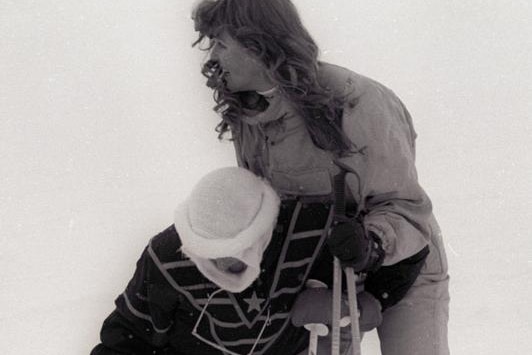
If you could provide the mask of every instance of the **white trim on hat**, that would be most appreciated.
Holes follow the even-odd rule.
[[[250,286],[258,277],[260,273],[260,265],[264,251],[268,246],[274,229],[273,225],[266,233],[263,239],[237,254],[233,256],[246,264],[246,269],[241,273],[235,274],[219,269],[215,264],[212,259],[206,259],[198,256],[183,248],[182,251],[191,259],[202,274],[211,281],[223,289],[234,293],[238,293],[243,291]]]

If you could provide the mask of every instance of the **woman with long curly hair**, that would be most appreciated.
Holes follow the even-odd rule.
[[[415,133],[410,114],[397,96],[382,84],[347,69],[320,61],[318,47],[303,25],[296,8],[290,0],[202,0],[196,5],[192,15],[199,37],[194,45],[210,53],[202,71],[214,93],[215,110],[223,118],[217,127],[219,137],[227,137],[233,141],[239,165],[268,180],[281,197],[326,195],[334,193],[334,178],[345,171],[347,210],[355,217],[331,230],[327,248],[345,265],[353,265],[356,271],[365,275],[365,289],[378,299],[382,307],[382,324],[377,328],[383,354],[448,354],[447,329],[449,299],[447,264],[439,227],[433,215],[431,201],[418,182],[415,164]]]

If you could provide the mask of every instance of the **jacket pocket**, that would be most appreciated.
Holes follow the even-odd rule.
[[[383,266],[374,272],[370,272],[365,282],[365,287],[367,291],[375,296],[381,303],[383,311],[388,308],[394,305],[402,299],[415,282],[419,275],[426,261],[432,252],[427,245],[421,251],[410,257],[390,266]]]
[[[447,256],[446,255],[440,229],[434,217],[432,216],[430,226],[431,231],[431,235],[430,246],[431,252],[426,261],[420,273],[435,279],[439,279],[447,276],[448,270]]]
[[[313,169],[307,169],[303,171],[291,172],[272,171],[272,175],[271,177],[274,188],[281,194],[296,195],[326,195],[332,193],[332,183],[331,178],[327,169],[322,169],[317,168]]]

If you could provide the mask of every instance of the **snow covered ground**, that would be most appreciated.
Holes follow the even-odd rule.
[[[218,142],[213,129],[218,120],[212,111],[211,92],[205,87],[199,71],[203,54],[190,46],[195,37],[189,17],[192,1],[91,0],[69,1],[0,0],[0,347],[4,355],[87,354],[98,341],[99,327],[134,271],[134,264],[147,240],[172,222],[172,210],[200,176],[214,168],[234,164],[231,144]],[[532,189],[531,185],[532,89],[532,7],[528,1],[422,1],[396,2],[336,0],[296,0],[305,23],[322,48],[322,59],[348,67],[387,84],[403,99],[413,115],[418,133],[418,165],[420,180],[433,199],[435,210],[444,232],[450,266],[452,304],[449,328],[452,354],[532,354],[532,310],[529,303],[532,298]],[[377,338],[372,333],[364,340],[364,354],[379,354]]]

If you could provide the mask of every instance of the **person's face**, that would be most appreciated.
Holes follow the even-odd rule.
[[[225,257],[221,258],[217,258],[212,260],[213,262],[219,270],[226,272],[233,273],[237,274],[243,272],[247,267],[247,265],[238,259],[237,258],[229,257]]]
[[[246,91],[257,91],[270,89],[272,85],[266,78],[266,68],[259,58],[255,56],[252,52],[244,47],[233,38],[223,31],[221,34],[212,39],[214,43],[210,55],[210,59],[217,61],[223,71],[224,77],[228,90],[233,92]]]

